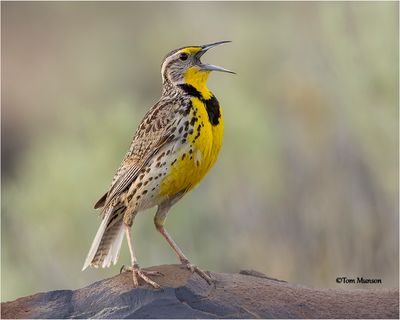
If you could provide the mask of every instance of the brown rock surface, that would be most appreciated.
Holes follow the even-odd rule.
[[[196,274],[192,275],[180,265],[164,265],[150,268],[162,272],[164,276],[154,277],[163,288],[156,291],[143,283],[138,289],[132,288],[131,273],[125,273],[92,284],[84,288],[75,290],[60,290],[37,294],[1,304],[1,317],[6,318],[399,318],[399,293],[398,289],[356,290],[313,289],[270,278],[260,273],[252,271],[243,271],[238,274],[210,273],[215,280],[215,284],[210,286]]]

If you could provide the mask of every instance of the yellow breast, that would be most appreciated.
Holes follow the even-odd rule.
[[[175,155],[177,160],[172,164],[165,178],[161,181],[160,192],[160,196],[171,196],[185,190],[189,191],[199,183],[215,162],[218,156],[222,144],[224,127],[222,113],[219,119],[219,124],[213,125],[210,123],[205,104],[199,98],[191,98],[193,109],[190,114],[190,118],[196,117],[197,119],[193,128],[193,132],[187,137],[186,142],[179,147]]]

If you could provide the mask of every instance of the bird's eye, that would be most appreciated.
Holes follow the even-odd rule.
[[[188,55],[185,53],[181,53],[179,57],[180,60],[184,61],[188,59]]]

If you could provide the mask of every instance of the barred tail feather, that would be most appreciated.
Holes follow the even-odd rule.
[[[101,265],[103,269],[104,268],[108,267],[112,264],[110,263],[116,264],[119,257],[119,253],[124,235],[124,225],[122,221],[122,219],[118,226],[118,229],[116,235],[111,243],[111,245],[108,251],[106,256],[103,256],[103,260]],[[97,263],[100,264],[101,262],[100,257]]]
[[[103,219],[92,244],[83,266],[82,271],[86,269],[89,266],[98,267],[100,266],[104,268],[109,267],[111,263],[116,264],[118,257],[124,234],[123,213],[125,209],[124,205],[117,208],[110,208]]]

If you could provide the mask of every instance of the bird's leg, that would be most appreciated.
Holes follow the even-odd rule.
[[[120,271],[132,271],[133,281],[135,287],[138,287],[139,284],[138,279],[139,278],[143,279],[145,282],[149,284],[155,288],[160,288],[160,285],[150,279],[147,275],[161,275],[161,272],[151,271],[147,271],[141,270],[139,266],[135,255],[132,237],[131,232],[131,227],[133,223],[133,219],[136,213],[130,213],[128,209],[124,216],[124,223],[125,233],[127,240],[130,254],[131,258],[131,267],[127,267],[123,266]]]
[[[195,272],[208,282],[210,285],[212,282],[212,278],[203,271],[195,265],[191,264],[187,258],[182,251],[174,241],[163,226],[166,218],[166,215],[170,207],[171,206],[164,206],[160,205],[154,218],[154,223],[156,228],[166,240],[178,256],[182,264],[186,266],[192,273]]]

